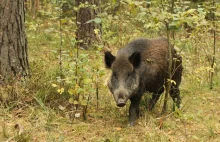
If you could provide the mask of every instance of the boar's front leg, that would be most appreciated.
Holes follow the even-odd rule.
[[[135,122],[139,115],[139,106],[141,98],[142,97],[136,96],[134,96],[134,97],[130,99],[131,103],[129,109],[129,126],[134,126],[135,124]]]

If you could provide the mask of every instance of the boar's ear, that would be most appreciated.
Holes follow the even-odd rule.
[[[139,52],[134,52],[129,58],[129,60],[134,67],[135,68],[139,67],[139,66],[141,62],[141,56]]]
[[[106,68],[111,68],[111,66],[115,59],[115,55],[114,57],[108,50],[106,53],[105,51],[105,62]]]

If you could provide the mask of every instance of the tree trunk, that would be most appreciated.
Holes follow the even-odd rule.
[[[1,79],[0,80],[6,83],[12,79],[14,78],[19,79],[20,77],[24,77],[28,75],[29,65],[28,61],[27,44],[27,39],[25,33],[25,17],[24,0],[1,0],[0,3],[0,75]]]
[[[96,18],[97,14],[98,14],[99,10],[98,8],[94,9],[95,8],[91,8],[91,5],[94,5],[99,6],[100,2],[100,0],[79,0],[76,2],[78,6],[82,3],[86,4],[84,3],[87,1],[90,6],[86,7],[80,8],[76,15],[77,29],[76,36],[77,34],[77,41],[83,41],[79,43],[79,46],[85,49],[87,49],[92,46],[91,45],[93,42],[97,40],[97,38],[95,34],[94,29],[99,29],[101,32],[101,25],[99,24],[94,23],[96,22],[86,23],[86,22],[92,19]]]

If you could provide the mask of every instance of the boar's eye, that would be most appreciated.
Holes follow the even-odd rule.
[[[116,72],[113,72],[112,76],[115,78],[117,78],[117,76]]]

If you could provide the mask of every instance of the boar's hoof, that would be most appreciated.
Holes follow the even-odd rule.
[[[117,106],[120,107],[124,107],[125,105],[125,101],[123,99],[119,99],[117,103]]]

